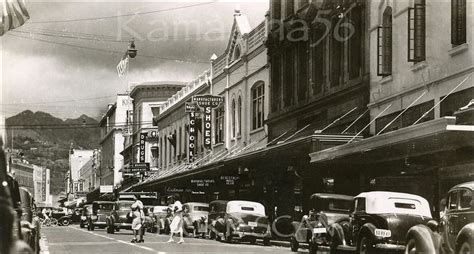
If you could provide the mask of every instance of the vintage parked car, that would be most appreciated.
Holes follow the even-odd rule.
[[[349,224],[349,216],[353,202],[353,197],[345,195],[322,193],[315,193],[310,198],[309,215],[305,215],[301,221],[294,221],[292,224],[294,232],[290,240],[290,249],[295,252],[298,251],[299,245],[301,243],[307,243],[309,246],[309,252],[312,254],[317,252],[318,246],[324,245],[329,246],[331,237],[328,233],[329,226],[335,223],[344,224]]]
[[[403,193],[374,191],[360,194],[354,198],[354,210],[350,215],[350,220],[348,224],[342,223],[343,224],[336,223],[331,226],[328,231],[334,232],[331,241],[331,253],[338,253],[343,250],[346,251],[357,251],[357,253],[376,253],[396,251],[404,251],[406,242],[406,236],[410,228],[415,225],[422,224],[427,225],[432,218],[429,204],[426,199],[417,195]]]
[[[151,229],[153,233],[157,232],[161,234],[162,233],[169,234],[170,230],[170,226],[172,219],[172,215],[171,210],[169,206],[154,206],[153,208],[149,210],[150,215],[153,219],[154,217],[155,225],[155,229]]]
[[[447,195],[447,201],[444,213],[441,217],[439,226],[434,223],[434,226],[428,227],[424,225],[418,225],[411,228],[408,233],[407,240],[406,253],[451,253],[462,254],[473,253],[474,247],[474,181],[453,186]]]
[[[107,227],[107,233],[112,234],[116,231],[118,231],[121,229],[131,229],[132,219],[129,215],[132,210],[131,205],[135,202],[128,200],[119,200],[114,203],[112,210],[107,217],[106,225]],[[145,219],[145,223],[143,224],[144,232],[145,232],[147,228],[154,226],[154,220],[149,216],[148,209],[144,209]]]
[[[207,232],[207,218],[209,214],[209,204],[207,203],[188,202],[183,205],[184,215],[183,213],[184,228],[187,233],[192,233],[194,237],[200,236],[204,238]]]
[[[34,199],[31,193],[24,187],[19,188],[20,193],[22,214],[20,223],[21,227],[21,233],[24,240],[31,248],[35,253],[39,253],[39,249],[40,247],[39,243],[40,239],[40,224],[37,218],[33,218],[33,212],[35,209]]]
[[[95,227],[97,227],[103,229],[107,226],[107,217],[111,212],[112,211],[114,206],[114,202],[108,201],[94,201],[92,204],[92,212],[90,216],[88,216],[87,229],[91,231],[94,231]]]
[[[228,201],[222,200],[216,200],[209,203],[208,225],[208,238],[211,239],[216,239],[217,234],[216,225],[218,219],[223,218],[224,218],[226,211]]]
[[[271,236],[270,223],[265,213],[265,209],[263,205],[256,202],[235,200],[226,202],[226,208],[224,212],[218,211],[220,216],[215,219],[214,227],[216,231],[216,239],[231,242],[234,240],[241,240],[248,241],[253,244],[255,243],[257,239],[263,239],[264,245],[269,245]]]
[[[85,204],[81,212],[80,223],[80,228],[84,228],[88,225],[88,221],[90,216],[92,213],[92,204]]]
[[[0,215],[0,224],[2,228],[2,232],[0,235],[0,253],[34,253],[27,243],[23,241],[22,237],[20,221],[21,215],[21,201],[18,181],[12,176],[7,173],[6,160],[5,154],[2,148],[2,140],[0,136],[0,182],[3,182],[0,186]]]

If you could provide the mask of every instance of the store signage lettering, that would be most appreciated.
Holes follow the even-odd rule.
[[[240,178],[237,176],[222,176],[219,178],[227,184],[225,185],[235,185],[235,181],[236,181]]]
[[[150,170],[150,164],[148,163],[133,163],[128,166],[124,168],[123,172],[126,173],[133,173],[142,172],[146,172]]]
[[[185,102],[185,113],[187,113],[196,112],[197,110],[197,108],[196,103],[190,102]]]
[[[213,179],[192,179],[191,182],[191,184],[195,184],[198,187],[208,187],[215,183],[215,180]]]
[[[143,163],[144,161],[145,163],[145,151],[146,145],[145,147],[145,142],[147,135],[147,133],[140,133],[139,154],[139,162]]]
[[[212,137],[212,109],[216,108],[224,101],[223,97],[210,95],[200,95],[192,97],[192,101],[200,107],[204,109],[204,124],[203,133],[204,147],[207,149],[212,149],[212,141],[211,143]]]
[[[196,143],[196,136],[197,138],[196,131],[196,119],[195,112],[190,112],[189,115],[189,134],[188,153],[188,163],[193,163],[194,161],[194,154]]]
[[[147,135],[147,137],[154,138],[158,138],[158,132],[156,131],[149,131]]]

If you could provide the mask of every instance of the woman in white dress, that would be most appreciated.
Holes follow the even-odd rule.
[[[174,202],[172,206],[172,211],[174,215],[173,219],[170,225],[170,236],[169,243],[174,242],[173,237],[174,234],[176,233],[180,235],[180,240],[177,242],[180,244],[184,243],[183,234],[183,208],[181,203],[179,200],[179,196],[178,194],[174,194],[171,199],[172,200],[169,201]]]

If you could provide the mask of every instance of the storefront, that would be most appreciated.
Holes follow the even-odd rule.
[[[439,203],[449,188],[458,183],[474,180],[474,175],[472,171],[474,164],[474,125],[456,125],[456,117],[445,117],[398,130],[371,137],[363,140],[331,148],[310,154],[313,171],[325,172],[335,177],[335,192],[347,192],[354,195],[364,191],[379,190],[404,192],[416,194],[423,196],[432,204],[434,215],[439,214]]]

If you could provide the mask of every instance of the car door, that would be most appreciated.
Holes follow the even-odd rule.
[[[474,213],[472,205],[473,205],[473,191],[469,189],[462,189],[459,193],[459,212],[458,216],[459,217],[454,220],[455,226],[454,224],[454,229],[456,232],[456,236],[460,230],[466,225],[472,222],[474,222]]]
[[[449,246],[450,244],[451,249],[454,249],[454,245],[457,234],[456,226],[455,225],[459,216],[458,204],[459,202],[459,190],[452,190],[448,195],[447,209],[446,218],[445,232],[448,242]]]
[[[366,222],[367,217],[366,214],[366,199],[364,198],[356,198],[355,200],[354,207],[354,211],[350,216],[350,223],[352,232],[352,236],[351,239],[353,244],[356,244],[359,238],[359,233],[360,229]]]

